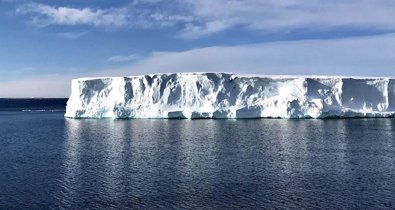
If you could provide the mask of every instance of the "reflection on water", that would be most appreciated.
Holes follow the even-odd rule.
[[[81,182],[79,179],[79,175],[81,172],[81,132],[80,127],[81,121],[71,121],[67,120],[65,127],[67,137],[64,142],[64,149],[65,147],[64,156],[64,161],[62,166],[63,172],[62,171],[61,188],[62,188],[61,193],[58,198],[59,198],[62,206],[68,206],[70,202],[77,199],[79,196],[77,193],[78,186]]]
[[[165,208],[221,208],[393,208],[395,197],[395,154],[394,139],[395,125],[393,119],[319,120],[82,120],[64,119],[60,116],[43,120],[32,129],[20,129],[21,122],[2,124],[0,137],[7,140],[1,142],[0,162],[6,173],[0,175],[1,181],[0,206],[21,208],[29,206],[38,208],[45,207],[72,209],[97,208]],[[15,160],[24,160],[20,154],[28,154],[29,162],[14,170]],[[20,130],[17,134],[10,134],[9,129]],[[34,125],[34,117],[24,124]],[[40,164],[44,161],[52,160],[53,164]],[[16,177],[11,181],[4,181],[6,177]],[[40,137],[40,141],[25,141]],[[19,171],[28,171],[31,173],[19,173]],[[33,152],[29,152],[32,148],[36,148]]]
[[[68,208],[85,207],[125,207],[168,208],[231,207],[273,207],[296,208],[300,207],[313,208],[324,206],[331,208],[344,207],[373,206],[378,205],[374,200],[388,201],[382,205],[391,204],[394,180],[393,134],[394,130],[393,120],[194,120],[76,120],[66,119],[66,131],[64,169],[62,184],[62,205]]]

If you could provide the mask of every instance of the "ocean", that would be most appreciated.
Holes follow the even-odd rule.
[[[66,99],[0,99],[0,209],[214,209],[395,209],[395,119],[390,118],[372,119],[319,119],[287,120],[283,119],[189,120],[142,119],[124,120],[64,119]]]

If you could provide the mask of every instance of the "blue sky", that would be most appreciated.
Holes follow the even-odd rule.
[[[91,76],[106,76],[137,75],[160,72],[210,71],[261,74],[371,76],[386,76],[395,77],[395,2],[391,0],[201,0],[134,0],[46,1],[0,0],[0,97],[68,97],[71,78]]]

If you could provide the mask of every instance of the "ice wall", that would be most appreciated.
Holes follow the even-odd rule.
[[[143,76],[76,79],[72,81],[72,92],[68,102],[65,116],[72,118],[316,118],[339,117],[389,117],[395,114],[395,80],[387,78],[351,78],[333,77],[249,76],[221,73],[176,73],[174,74],[156,74]]]

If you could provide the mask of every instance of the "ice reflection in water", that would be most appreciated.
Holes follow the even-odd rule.
[[[74,120],[68,119],[65,123],[66,133],[63,170],[61,181],[60,205],[65,208],[122,208],[126,207],[135,208],[244,208],[276,207],[281,208],[327,208],[389,207],[394,199],[394,124],[392,119],[352,120],[112,120]]]
[[[79,184],[82,182],[79,180],[81,171],[81,160],[80,162],[81,154],[81,129],[81,121],[70,120],[68,119],[65,123],[66,138],[64,142],[64,147],[65,149],[64,154],[63,170],[61,180],[61,195],[59,196],[61,205],[66,207],[70,205],[71,202],[75,200],[79,197],[78,192]]]

